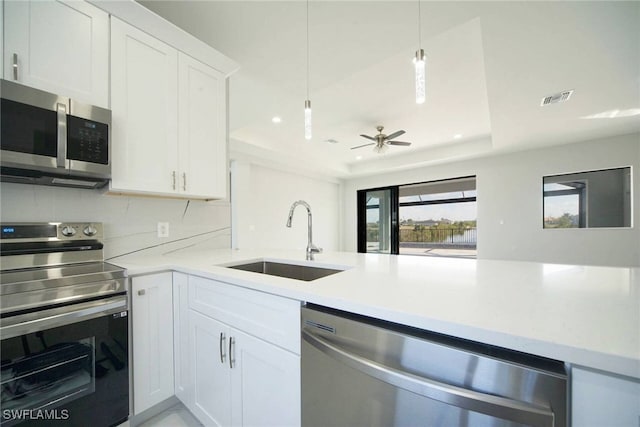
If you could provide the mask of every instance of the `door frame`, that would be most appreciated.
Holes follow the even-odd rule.
[[[399,233],[394,231],[398,229],[399,225],[399,186],[388,186],[361,190],[357,190],[357,251],[360,253],[366,253],[367,234],[366,227],[366,193],[376,191],[384,191],[388,190],[390,194],[390,254],[399,254]]]

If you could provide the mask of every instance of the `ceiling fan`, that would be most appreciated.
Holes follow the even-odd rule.
[[[410,142],[393,141],[391,140],[395,138],[404,134],[405,132],[404,130],[400,130],[388,135],[383,134],[382,132],[384,128],[382,125],[375,127],[379,133],[373,137],[367,135],[361,134],[360,136],[375,142],[373,142],[351,148],[352,150],[368,146],[375,145],[374,150],[379,153],[385,152],[389,145],[406,146],[412,145]]]

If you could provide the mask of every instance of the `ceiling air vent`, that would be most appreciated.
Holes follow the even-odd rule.
[[[541,106],[545,106],[548,105],[567,101],[570,97],[574,91],[572,90],[568,90],[566,91],[565,91],[548,96],[542,99]]]

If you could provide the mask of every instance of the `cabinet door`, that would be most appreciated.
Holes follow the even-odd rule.
[[[182,193],[203,198],[225,198],[227,193],[227,175],[226,124],[226,80],[222,73],[183,53],[179,53],[179,103],[180,189]]]
[[[175,395],[187,408],[191,409],[193,405],[192,394],[193,385],[191,379],[190,371],[189,348],[189,325],[188,302],[188,276],[182,273],[173,272],[173,308],[174,324],[173,328],[174,344],[174,367]]]
[[[233,414],[232,425],[259,426],[301,426],[300,361],[300,357],[294,354],[242,332],[232,329],[233,343],[231,357],[235,361],[231,370],[233,396]]]
[[[595,427],[604,426],[613,427],[636,426],[640,421],[640,380],[622,377],[584,369],[572,367],[572,425],[576,427]]]
[[[177,192],[178,184],[177,119],[178,115],[177,82],[177,50],[112,16],[111,20],[112,128],[112,174],[111,191],[156,193],[165,194]]]
[[[192,369],[191,373],[194,383],[194,403],[191,410],[201,423],[207,426],[231,426],[231,391],[229,361],[229,328],[222,323],[189,309],[191,361]]]
[[[172,283],[172,274],[168,272],[154,275],[132,277],[133,366],[134,396],[134,413],[137,414],[170,397],[174,394],[173,348]]]
[[[108,108],[109,72],[109,17],[107,13],[83,1],[5,1],[4,6],[4,79],[14,80],[22,84],[76,99],[82,102]]]

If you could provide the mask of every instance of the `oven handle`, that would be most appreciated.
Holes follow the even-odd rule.
[[[347,351],[312,333],[303,329],[302,334],[304,340],[320,351],[342,363],[378,380],[440,402],[461,408],[516,422],[538,427],[554,427],[554,414],[549,408],[467,389],[436,381],[386,366]]]
[[[126,295],[121,295],[113,297],[81,303],[14,316],[2,318],[0,322],[0,335],[3,340],[56,327],[63,326],[117,313],[122,317],[127,315],[128,308]]]

